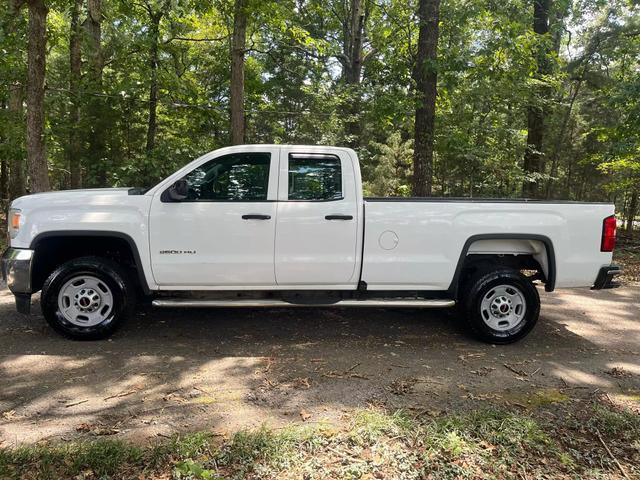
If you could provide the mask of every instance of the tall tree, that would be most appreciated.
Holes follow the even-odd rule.
[[[628,209],[626,213],[627,221],[625,230],[628,237],[633,239],[634,233],[635,219],[638,213],[638,208],[640,193],[640,189],[636,184],[631,192],[631,197]]]
[[[5,200],[8,196],[8,162],[3,157],[0,161],[0,199]]]
[[[9,199],[14,199],[23,195],[26,193],[24,160],[22,154],[22,149],[14,148],[11,157],[9,166],[11,174],[11,180],[9,184]],[[23,87],[18,81],[10,85],[8,108],[10,117],[16,125],[21,125],[24,119],[23,108],[23,100],[24,98]],[[19,130],[22,134],[22,129]]]
[[[551,46],[545,37],[549,32],[549,15],[551,0],[533,0],[533,31],[538,35],[543,36],[539,42],[536,54],[536,61],[537,65],[536,78],[539,82],[537,92],[527,110],[527,136],[523,167],[525,174],[529,176],[523,184],[523,195],[535,198],[541,196],[541,184],[540,179],[530,177],[544,171],[543,146],[545,123],[545,109],[544,102],[548,94],[548,88],[543,85],[544,78],[550,71],[549,53]]]
[[[3,200],[8,198],[8,178],[9,172],[8,163],[6,157],[3,155],[0,159],[0,204]],[[6,102],[4,99],[1,103],[1,110],[4,111],[7,107]],[[0,143],[5,143],[6,141],[3,135],[0,134]]]
[[[230,95],[230,114],[231,144],[236,145],[244,143],[245,139],[244,96],[245,79],[244,76],[244,69],[246,42],[247,18],[248,14],[247,9],[247,0],[235,0],[233,24],[233,32],[231,42],[231,72]]]
[[[439,22],[440,0],[419,0],[418,10],[419,30],[418,46],[413,76],[415,84],[416,103],[414,132],[415,142],[413,160],[413,196],[430,196],[432,192],[434,137],[437,90],[437,52],[439,32]]]
[[[87,159],[90,164],[86,166],[94,172],[95,179],[94,183],[99,186],[105,186],[107,182],[107,172],[108,168],[106,150],[106,103],[103,90],[103,79],[104,61],[102,49],[102,0],[87,0],[87,17],[84,23],[86,34],[88,68],[86,84],[89,96],[87,117],[90,127],[89,146]]]
[[[171,4],[171,0],[164,0],[157,9],[147,2],[144,5],[149,17],[149,57],[150,79],[148,110],[148,117],[146,143],[146,149],[147,155],[154,150],[156,142],[157,124],[157,112],[159,88],[158,79],[159,53],[160,23],[162,19],[169,10]]]
[[[343,79],[347,89],[347,95],[345,109],[345,135],[347,145],[353,148],[358,146],[361,134],[360,111],[361,104],[359,88],[361,81],[362,69],[364,61],[363,52],[363,40],[367,15],[365,11],[365,0],[350,0],[346,17],[343,23],[343,52],[338,58],[343,68]]]
[[[43,0],[27,0],[29,14],[27,61],[27,157],[29,176],[29,184],[31,193],[46,191],[50,189],[47,158],[46,157],[44,87],[46,67],[46,22],[48,9]]]
[[[80,129],[80,91],[81,69],[81,40],[79,16],[83,0],[72,0],[69,43],[69,135],[67,151],[70,175],[69,184],[71,188],[80,188],[82,183],[81,145],[79,127]]]

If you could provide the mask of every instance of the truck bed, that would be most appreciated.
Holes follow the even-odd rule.
[[[364,204],[365,231],[361,280],[367,283],[368,289],[395,290],[415,289],[424,290],[448,290],[465,255],[499,252],[517,255],[523,254],[532,255],[538,260],[549,280],[553,280],[550,288],[592,286],[600,266],[611,264],[612,254],[600,251],[600,245],[603,219],[615,212],[612,204],[536,200],[434,198],[366,198]]]

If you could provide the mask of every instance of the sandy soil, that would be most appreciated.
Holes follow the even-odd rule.
[[[47,327],[36,304],[31,318],[16,313],[8,290],[0,290],[0,447],[49,439],[65,440],[100,435],[144,441],[184,431],[210,429],[223,433],[264,424],[276,426],[291,422],[331,422],[340,425],[346,412],[372,404],[417,410],[454,412],[481,407],[485,402],[514,404],[528,409],[540,401],[606,394],[615,402],[626,402],[637,408],[640,398],[640,286],[629,286],[614,290],[593,292],[583,288],[542,294],[543,306],[538,327],[519,344],[501,347],[482,344],[465,335],[453,314],[445,311],[340,310],[336,309],[208,310],[143,310],[109,341],[73,342],[59,337]]]

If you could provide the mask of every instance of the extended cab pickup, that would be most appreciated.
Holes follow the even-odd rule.
[[[198,158],[149,190],[118,188],[39,193],[14,200],[8,218],[11,245],[2,258],[2,272],[21,312],[29,312],[32,293],[42,290],[41,306],[47,322],[61,334],[78,339],[102,338],[112,333],[131,312],[135,299],[148,298],[156,307],[310,306],[447,307],[457,305],[471,332],[487,342],[510,343],[526,335],[537,321],[540,303],[535,282],[543,283],[546,291],[567,287],[610,288],[619,269],[612,262],[616,223],[612,204],[514,200],[423,198],[363,198],[359,161],[354,150],[334,147],[271,145],[245,145],[216,150]]]

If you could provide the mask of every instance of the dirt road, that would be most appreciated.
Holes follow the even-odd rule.
[[[569,290],[544,295],[540,323],[529,337],[515,345],[496,347],[476,342],[460,332],[453,315],[444,311],[340,310],[324,309],[254,310],[144,310],[111,340],[99,342],[74,342],[60,338],[49,329],[40,315],[25,317],[15,313],[9,291],[0,290],[0,447],[46,439],[61,439],[97,435],[143,440],[182,431],[209,429],[222,432],[266,424],[276,426],[290,422],[332,422],[339,425],[345,412],[371,404],[400,408],[453,411],[477,408],[488,402],[534,408],[541,402],[559,402],[606,393],[614,402],[626,402],[636,409],[640,403],[640,285],[607,291]]]

